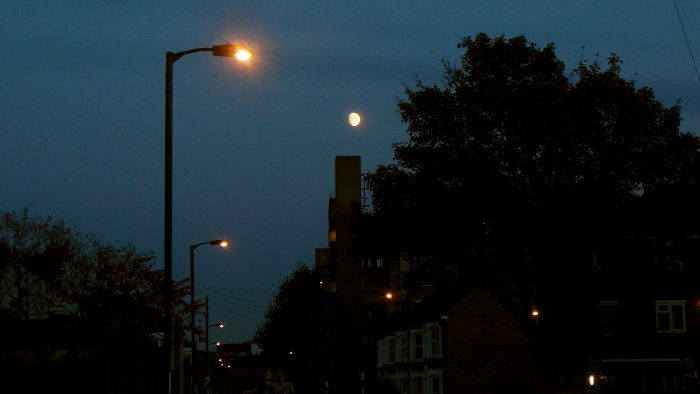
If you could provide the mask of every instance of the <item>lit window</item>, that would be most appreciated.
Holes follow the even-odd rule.
[[[336,237],[337,235],[336,230],[331,230],[329,233],[329,242],[336,242]]]
[[[656,314],[657,332],[662,333],[686,333],[685,320],[685,314],[684,309],[685,301],[656,301]]]

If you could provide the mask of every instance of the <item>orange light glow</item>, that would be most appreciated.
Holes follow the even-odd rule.
[[[539,311],[538,310],[534,310],[531,312],[531,316],[536,317],[540,316],[539,315]]]
[[[230,244],[226,241],[222,241],[218,244],[222,247],[226,247]]]
[[[588,382],[589,386],[595,386],[596,381],[595,376],[591,374],[588,378]]]
[[[387,292],[385,296],[386,298],[387,299],[391,299],[393,298],[393,294],[389,292],[388,293]]]
[[[245,61],[249,60],[252,56],[252,54],[247,48],[241,47],[237,47],[234,56],[237,60],[241,61]]]

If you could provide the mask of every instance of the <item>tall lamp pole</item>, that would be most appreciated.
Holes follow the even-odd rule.
[[[197,358],[196,354],[197,350],[195,318],[195,288],[194,265],[194,251],[197,247],[208,244],[209,245],[218,245],[222,247],[228,246],[228,242],[223,240],[212,240],[192,245],[190,245],[190,304],[191,346],[192,351],[191,355],[192,359],[191,378],[191,393],[195,394],[196,380],[196,362]]]
[[[164,347],[166,355],[165,362],[167,382],[165,387],[168,394],[172,393],[172,375],[174,368],[173,361],[172,330],[172,144],[172,126],[173,64],[183,56],[192,53],[204,51],[212,52],[212,56],[234,57],[239,60],[243,61],[247,60],[252,56],[251,52],[244,47],[237,45],[216,45],[210,48],[199,48],[178,52],[166,52],[165,86],[165,176],[164,199],[164,251],[163,255],[164,261],[164,297],[163,301],[164,313]]]

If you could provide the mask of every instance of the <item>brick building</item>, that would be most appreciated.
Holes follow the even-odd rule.
[[[493,290],[465,285],[460,285],[442,293],[433,294],[411,308],[388,321],[385,336],[377,342],[378,377],[392,381],[401,393],[427,393],[431,394],[460,393],[531,392],[536,386],[538,373],[531,336],[528,331],[534,329],[535,321],[519,321],[511,311],[510,301],[504,300]]]
[[[608,237],[597,235],[598,245],[577,244],[577,250],[562,250],[555,262],[567,276],[535,271],[526,292],[504,296],[515,287],[502,281],[488,288],[478,284],[453,283],[437,292],[425,272],[418,270],[420,266],[383,247],[381,233],[368,236],[363,207],[362,175],[359,156],[338,156],[335,163],[335,196],[329,199],[328,247],[316,250],[316,270],[322,274],[324,287],[336,296],[365,342],[376,343],[376,371],[378,376],[393,383],[400,392],[414,394],[529,392],[558,393],[697,392],[700,388],[698,374],[700,360],[700,236],[661,234],[656,225],[650,222],[647,226],[629,225],[625,234]],[[407,275],[417,276],[422,287],[407,289],[404,280]],[[358,371],[374,372],[363,360],[358,365]],[[389,291],[395,295],[389,302],[384,296]]]

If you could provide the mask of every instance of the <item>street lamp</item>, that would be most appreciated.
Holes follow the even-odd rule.
[[[209,357],[209,327],[215,327],[224,328],[224,324],[222,323],[209,324],[209,316],[208,295],[205,299],[205,345],[205,357],[206,361],[205,364],[206,368],[206,373],[208,374],[210,366]]]
[[[408,386],[406,391],[410,393],[411,381],[411,376],[410,372],[411,364],[411,339],[410,332],[411,320],[410,316],[407,316],[405,324],[406,338],[406,358],[407,382]],[[406,305],[410,308],[413,302],[409,296],[405,294],[394,294],[389,291],[385,293],[384,297],[387,303],[400,303]],[[401,338],[400,349],[401,358],[403,358],[403,338]]]
[[[251,51],[241,45],[216,45],[210,48],[199,48],[178,52],[166,52],[165,86],[165,176],[164,199],[164,251],[163,255],[164,263],[164,347],[166,354],[165,358],[167,374],[166,392],[170,394],[172,390],[173,353],[171,328],[172,324],[172,214],[172,120],[173,64],[184,55],[202,51],[210,51],[215,56],[233,57],[239,60],[244,61],[252,57]]]
[[[228,242],[224,240],[212,240],[210,241],[203,242],[196,244],[190,245],[190,286],[191,290],[190,299],[191,312],[190,310],[191,328],[192,354],[192,367],[191,371],[192,379],[192,393],[195,393],[196,379],[196,357],[197,347],[195,331],[195,289],[194,266],[194,251],[198,246],[207,245],[226,247],[228,246]]]

